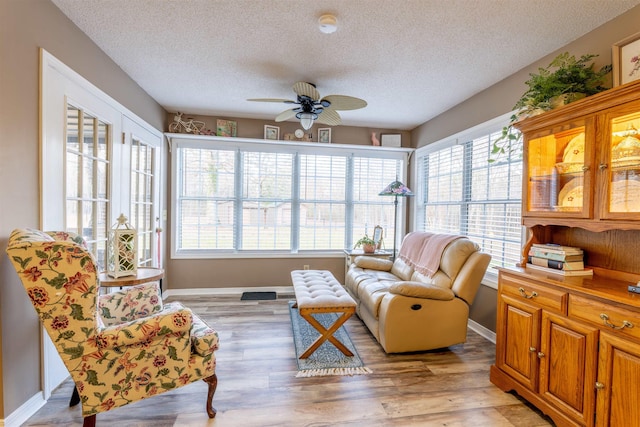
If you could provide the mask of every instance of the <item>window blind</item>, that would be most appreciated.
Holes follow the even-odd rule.
[[[510,266],[520,261],[521,239],[522,234],[521,219],[522,161],[517,149],[494,162],[489,162],[493,142],[502,135],[499,126],[493,132],[461,142],[452,142],[449,146],[431,151],[426,150],[418,155],[419,168],[418,175],[420,182],[418,197],[418,223],[421,229],[426,231],[462,234],[479,244],[484,252],[491,254],[493,266]]]
[[[310,251],[334,252],[349,248],[365,233],[371,235],[376,224],[383,227],[385,241],[392,243],[394,206],[392,198],[377,194],[397,177],[404,177],[407,157],[404,151],[362,149],[326,146],[321,149],[317,146],[239,141],[235,138],[211,144],[202,140],[192,141],[182,140],[174,145],[174,162],[172,184],[176,212],[174,219],[175,246],[171,248],[174,257],[198,257],[223,256],[227,253],[268,254],[296,253]],[[403,202],[399,207],[399,218],[404,207]]]

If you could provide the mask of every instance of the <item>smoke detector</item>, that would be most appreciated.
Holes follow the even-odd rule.
[[[319,21],[319,28],[322,33],[329,34],[334,33],[337,29],[337,21],[335,16],[331,14],[325,14],[320,17],[318,23]]]

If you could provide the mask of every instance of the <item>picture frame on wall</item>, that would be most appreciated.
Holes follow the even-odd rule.
[[[323,143],[331,143],[331,128],[319,128],[318,131],[318,142]]]
[[[613,82],[614,87],[640,79],[640,32],[638,32],[612,45],[612,56],[613,62],[612,66]]]
[[[228,120],[218,119],[216,122],[216,136],[233,137],[237,137],[237,122],[232,120]]]
[[[264,139],[271,140],[279,140],[279,136],[280,128],[276,126],[266,125],[264,127]]]
[[[380,141],[382,146],[391,147],[401,147],[401,134],[381,134]]]

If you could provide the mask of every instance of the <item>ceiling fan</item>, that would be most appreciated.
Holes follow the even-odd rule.
[[[297,96],[296,101],[285,99],[266,98],[260,99],[248,99],[248,101],[269,102],[282,102],[288,104],[295,104],[296,107],[286,110],[278,115],[275,119],[276,122],[285,121],[294,117],[300,120],[301,126],[306,130],[310,129],[315,121],[332,126],[340,125],[342,122],[337,110],[353,110],[363,108],[367,106],[367,102],[361,99],[349,96],[341,95],[331,95],[321,98],[319,93],[314,84],[303,82],[298,82],[294,84],[293,89]]]

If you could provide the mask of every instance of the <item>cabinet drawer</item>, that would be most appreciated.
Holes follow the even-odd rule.
[[[574,295],[570,295],[569,300],[569,316],[578,319],[603,327],[615,335],[619,334],[625,336],[640,339],[640,312],[629,310],[619,307],[608,305],[599,301]]]
[[[559,290],[547,287],[541,284],[516,277],[501,275],[500,280],[501,289],[503,293],[548,309],[554,310],[565,315],[567,310],[568,295],[566,291]]]

